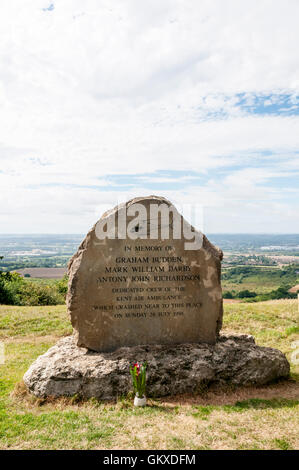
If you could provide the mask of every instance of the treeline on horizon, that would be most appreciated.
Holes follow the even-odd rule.
[[[48,254],[47,257],[40,257],[32,259],[25,259],[19,260],[18,258],[14,259],[6,258],[1,261],[1,267],[3,271],[11,271],[29,268],[47,268],[66,267],[68,262],[70,258],[70,255],[54,256],[50,257]]]

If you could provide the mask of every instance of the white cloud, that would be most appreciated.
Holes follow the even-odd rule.
[[[236,104],[236,93],[244,93],[248,105],[256,94],[269,95],[268,104],[277,103],[278,93],[290,93],[296,106],[295,96],[299,93],[299,61],[296,47],[299,37],[297,23],[299,4],[297,0],[280,1],[258,0],[245,3],[240,1],[152,0],[141,3],[136,0],[52,0],[2,0],[0,7],[0,231],[19,231],[20,220],[24,231],[78,231],[83,231],[92,223],[99,205],[108,206],[125,194],[115,191],[98,192],[94,187],[109,189],[109,175],[152,173],[161,170],[179,170],[200,172],[209,178],[210,184],[196,187],[191,184],[179,192],[167,190],[167,180],[163,192],[177,200],[202,200],[214,208],[215,220],[210,223],[219,232],[223,226],[223,220],[232,220],[232,232],[239,226],[232,213],[244,218],[244,198],[248,199],[248,211],[259,212],[248,224],[242,222],[243,231],[266,231],[269,226],[267,216],[275,205],[272,225],[279,229],[282,219],[290,231],[299,230],[294,219],[292,202],[286,212],[284,203],[277,205],[277,190],[267,188],[266,183],[280,171],[298,170],[299,116],[267,116],[249,115]],[[232,169],[232,174],[219,183],[219,171],[241,163],[243,168]],[[158,192],[139,187],[131,190],[137,195]],[[153,184],[161,181],[161,176],[149,176]],[[265,171],[257,165],[257,159],[268,166]],[[260,203],[250,210],[250,203],[258,199]],[[51,3],[55,3],[53,11],[44,11]],[[264,150],[274,153],[269,160]]]

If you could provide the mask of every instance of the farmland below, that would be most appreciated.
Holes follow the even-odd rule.
[[[209,240],[224,251],[223,267],[248,266],[265,266],[279,267],[291,264],[299,264],[299,235],[294,234],[290,235],[215,234],[208,234]],[[5,271],[19,270],[26,268],[65,268],[69,259],[76,251],[84,237],[81,233],[72,235],[0,235],[0,256],[4,256],[0,263],[0,268]]]
[[[222,285],[224,299],[231,300],[253,302],[285,298],[296,298],[296,287],[299,283],[299,235],[278,235],[210,234],[209,239],[224,251],[224,258],[222,264]],[[84,237],[79,235],[0,235],[0,304],[27,305],[55,305],[64,303],[67,285],[66,270],[67,263]]]

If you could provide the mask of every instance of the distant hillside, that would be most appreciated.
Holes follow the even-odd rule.
[[[207,234],[209,240],[223,250],[230,251],[260,251],[266,253],[270,251],[277,252],[299,252],[299,234],[226,234]]]

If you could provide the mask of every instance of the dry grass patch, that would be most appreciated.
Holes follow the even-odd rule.
[[[125,448],[142,449],[267,449],[280,449],[279,441],[287,443],[288,448],[295,448],[299,445],[298,438],[296,417],[291,414],[288,406],[279,408],[274,411],[270,408],[260,409],[248,409],[237,411],[219,408],[213,408],[206,412],[204,407],[198,408],[186,405],[174,412],[167,411],[150,417],[149,413],[130,416],[125,422],[121,433],[116,433],[114,437],[116,448],[121,449]]]

